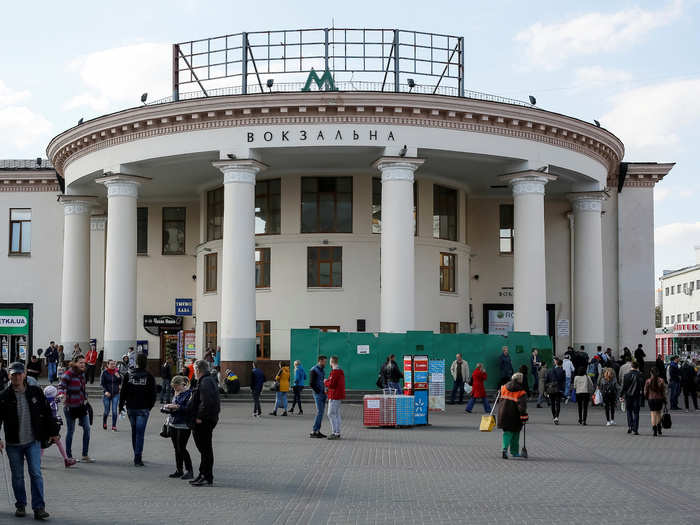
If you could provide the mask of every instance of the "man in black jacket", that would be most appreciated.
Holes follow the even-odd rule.
[[[10,377],[11,385],[0,393],[0,426],[5,425],[6,449],[13,480],[13,490],[15,497],[15,516],[22,517],[26,514],[25,508],[27,503],[26,491],[24,483],[24,461],[26,457],[31,483],[31,500],[35,520],[44,520],[50,516],[45,510],[43,483],[41,471],[41,441],[48,440],[54,442],[58,440],[59,429],[52,415],[51,410],[40,387],[27,385],[24,363],[16,362],[10,365]],[[5,443],[0,440],[0,454],[5,447]]]
[[[555,358],[554,363],[555,366],[549,371],[545,390],[549,397],[551,405],[551,410],[554,424],[558,426],[561,404],[561,400],[566,387],[566,376],[562,367],[563,363],[562,359]]]
[[[644,384],[644,380],[642,375],[639,370],[639,363],[633,360],[631,371],[626,374],[623,379],[622,390],[621,395],[625,398],[628,426],[628,434],[631,433],[638,435],[640,405]]]
[[[188,406],[188,410],[191,420],[190,426],[193,430],[193,438],[201,456],[198,478],[189,482],[194,486],[211,486],[213,482],[213,466],[214,460],[212,440],[213,431],[217,423],[220,410],[220,398],[218,389],[215,379],[211,376],[209,363],[205,360],[197,360],[194,365],[195,373],[198,384]]]
[[[136,368],[125,374],[123,380],[120,395],[119,408],[121,412],[125,406],[132,429],[132,445],[134,452],[134,466],[144,466],[142,459],[145,432],[150,412],[155,404],[157,391],[154,377],[146,371],[147,363],[147,356],[140,352],[136,357]]]

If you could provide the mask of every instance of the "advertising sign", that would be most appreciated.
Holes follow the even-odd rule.
[[[175,298],[175,316],[192,316],[193,310],[193,298]]]
[[[152,335],[160,336],[160,328],[166,329],[179,330],[182,328],[183,320],[181,316],[167,315],[144,315],[143,325],[145,330]]]
[[[428,390],[416,390],[414,396],[414,425],[428,425],[428,410],[429,406],[428,399]]]
[[[360,355],[368,355],[370,352],[370,345],[357,345],[357,354]]]
[[[500,335],[507,336],[509,332],[514,331],[514,318],[512,310],[488,310],[488,333],[492,335]]]
[[[412,362],[412,356],[404,356],[404,395],[411,395],[413,392],[413,385]]]
[[[445,360],[429,360],[429,410],[434,411],[445,411]]]
[[[423,355],[419,356],[417,355],[413,357],[413,388],[415,391],[420,390],[428,390],[428,370],[429,366],[428,362],[429,360],[427,355]]]
[[[188,359],[196,358],[195,330],[183,330],[184,356],[187,360]]]
[[[148,356],[148,341],[146,340],[137,340],[136,343],[136,351],[139,352],[143,353]]]
[[[0,312],[0,333],[5,334],[20,334],[24,335],[28,334],[29,322],[29,311],[22,309],[2,309]]]
[[[2,359],[3,359],[7,362],[9,359],[9,338],[10,337],[2,335],[4,336],[0,336],[0,345],[2,352]]]

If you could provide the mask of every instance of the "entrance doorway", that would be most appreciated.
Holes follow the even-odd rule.
[[[160,363],[164,363],[168,357],[172,359],[173,366],[171,366],[171,372],[175,373],[174,367],[177,363],[178,355],[178,334],[176,331],[168,330],[162,330],[160,337],[160,355],[159,353]]]

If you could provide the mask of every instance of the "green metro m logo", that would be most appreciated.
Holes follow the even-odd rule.
[[[316,71],[312,68],[309,74],[306,82],[304,86],[301,91],[304,92],[312,91],[310,89],[312,81],[316,83],[319,91],[337,91],[337,88],[335,86],[333,77],[328,69],[326,69],[321,77],[319,77]]]

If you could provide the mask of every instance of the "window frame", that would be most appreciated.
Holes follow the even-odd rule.
[[[210,190],[206,192],[206,241],[220,240],[223,238],[224,201],[224,185]],[[220,216],[220,224],[216,224],[216,219]],[[220,210],[220,215],[215,215]]]
[[[149,207],[142,206],[137,208],[137,255],[142,256],[148,255],[148,231]],[[145,246],[144,251],[141,251],[139,245],[140,235],[144,236],[143,242]],[[141,230],[141,220],[145,220],[145,230]],[[138,232],[142,232],[141,234]]]
[[[307,177],[301,177],[300,220],[300,234],[330,233],[353,233],[354,207],[354,176],[334,176],[330,177],[312,176]],[[336,188],[333,192],[319,191],[317,186],[315,193],[315,204],[316,210],[315,228],[311,231],[305,230],[304,219],[304,197],[305,193],[310,193],[304,191],[304,180],[317,180],[317,185],[320,180],[333,179],[336,184]],[[338,230],[338,195],[346,193],[337,191],[337,182],[342,179],[350,179],[350,203],[349,230],[344,231]],[[332,194],[334,211],[333,216],[333,228],[329,230],[321,230],[321,200],[320,196],[324,194]]]
[[[218,336],[218,330],[217,321],[206,321],[203,323],[204,339],[204,349],[208,348],[211,343],[211,348],[216,349],[218,346],[217,342]],[[212,324],[214,329],[213,332],[213,345],[211,340],[212,332],[211,330]]]
[[[256,270],[255,275],[255,279],[256,289],[270,289],[270,272],[271,250],[268,246],[261,248],[255,248],[255,266]],[[258,269],[261,268],[261,272],[267,277],[266,283],[262,285],[258,285]],[[258,253],[260,253],[260,260],[258,260]]]
[[[271,352],[271,324],[270,320],[256,320],[256,359],[269,360]],[[261,322],[262,330],[258,329]],[[267,343],[265,342],[267,337]],[[258,344],[258,338],[260,342]]]
[[[456,253],[440,252],[439,269],[439,289],[441,293],[457,293],[457,288],[456,282],[457,276],[457,262]],[[443,278],[444,272],[447,272],[448,282],[447,286],[444,285],[444,280]],[[448,264],[444,265],[444,258],[448,257]]]
[[[457,333],[458,323],[456,322],[448,322],[440,321],[440,334],[455,334]],[[443,328],[448,329],[451,331],[444,331]]]
[[[321,332],[328,333],[328,332],[335,333],[340,332],[340,326],[338,325],[313,325],[308,327],[311,329],[317,329],[321,331]]]
[[[30,256],[31,252],[32,208],[9,208],[9,233],[8,256]],[[29,251],[23,251],[23,236],[24,224],[29,224]],[[18,224],[19,235],[18,244],[19,250],[17,251],[12,250],[13,240],[13,225]],[[18,219],[12,219],[12,215],[14,211],[21,212],[29,212],[30,216],[30,220]]]
[[[499,212],[499,234],[498,249],[499,255],[514,255],[514,203],[501,203],[498,208]],[[512,221],[510,221],[510,228],[504,228],[503,215],[504,215],[502,210],[507,207],[511,209],[510,216],[512,217]],[[510,250],[502,250],[502,242],[507,239],[510,243]],[[502,235],[505,230],[509,231],[509,235]]]
[[[433,228],[432,237],[436,239],[454,241],[459,241],[459,218],[460,214],[459,199],[459,189],[453,188],[437,184],[433,184]],[[438,203],[438,208],[443,200],[448,200],[448,195],[450,200],[454,196],[454,238],[450,237],[449,233],[451,226],[449,225],[451,214],[445,215],[448,222],[446,229],[448,230],[448,237],[442,237],[441,231],[442,229],[441,224],[443,215],[435,213],[441,211],[436,208],[436,199]],[[438,216],[438,236],[435,236],[435,217]]]
[[[186,255],[186,247],[187,237],[186,233],[187,227],[187,207],[183,206],[170,206],[168,207],[163,207],[161,215],[162,219],[161,229],[162,239],[162,247],[161,254],[169,256],[172,255]],[[172,223],[183,223],[183,233],[182,250],[175,252],[165,252],[166,245],[165,241],[166,225]],[[165,219],[166,210],[172,210],[174,209],[180,209],[184,210],[184,218],[176,220],[172,219]]]
[[[216,293],[218,290],[218,253],[215,252],[205,254],[204,261],[204,293]],[[213,287],[211,279],[213,276]],[[209,262],[213,260],[213,265]]]
[[[259,233],[256,231],[255,236],[274,235],[281,235],[281,209],[282,205],[281,184],[281,178],[275,178],[256,181],[255,188],[255,202],[259,197],[265,199],[266,205],[266,212],[269,214],[276,214],[278,219],[276,222],[278,229],[277,231],[267,231]],[[272,208],[271,202],[274,195],[279,195],[279,206],[276,210]],[[272,192],[270,189],[271,183],[278,183],[279,193]],[[265,222],[266,230],[270,222],[269,218]],[[257,219],[257,210],[254,215]],[[267,188],[264,192],[260,190]],[[255,205],[256,211],[258,207]]]
[[[372,234],[381,234],[381,177],[372,177],[371,213],[371,221],[370,228]],[[414,229],[414,236],[418,235],[418,198],[417,180],[414,179],[413,186],[413,207]],[[375,182],[378,182],[379,186],[379,204],[375,204]],[[379,213],[379,220],[378,224],[375,224],[375,214]],[[375,231],[375,226],[377,227],[377,231]],[[375,206],[378,209],[375,211]]]
[[[307,288],[342,288],[342,274],[343,252],[343,248],[339,246],[309,246],[307,249]],[[315,273],[317,277],[317,282],[313,284],[310,282],[311,272],[309,271],[311,264],[311,258],[312,250],[318,250],[318,255],[315,262],[316,268]],[[321,272],[321,264],[330,263],[329,274],[330,284],[321,284],[320,278]],[[335,263],[340,265],[340,283],[336,285],[333,280],[334,268]],[[330,258],[326,259],[321,258],[321,249],[329,249],[331,254]],[[334,259],[332,254],[339,253],[338,260]]]

